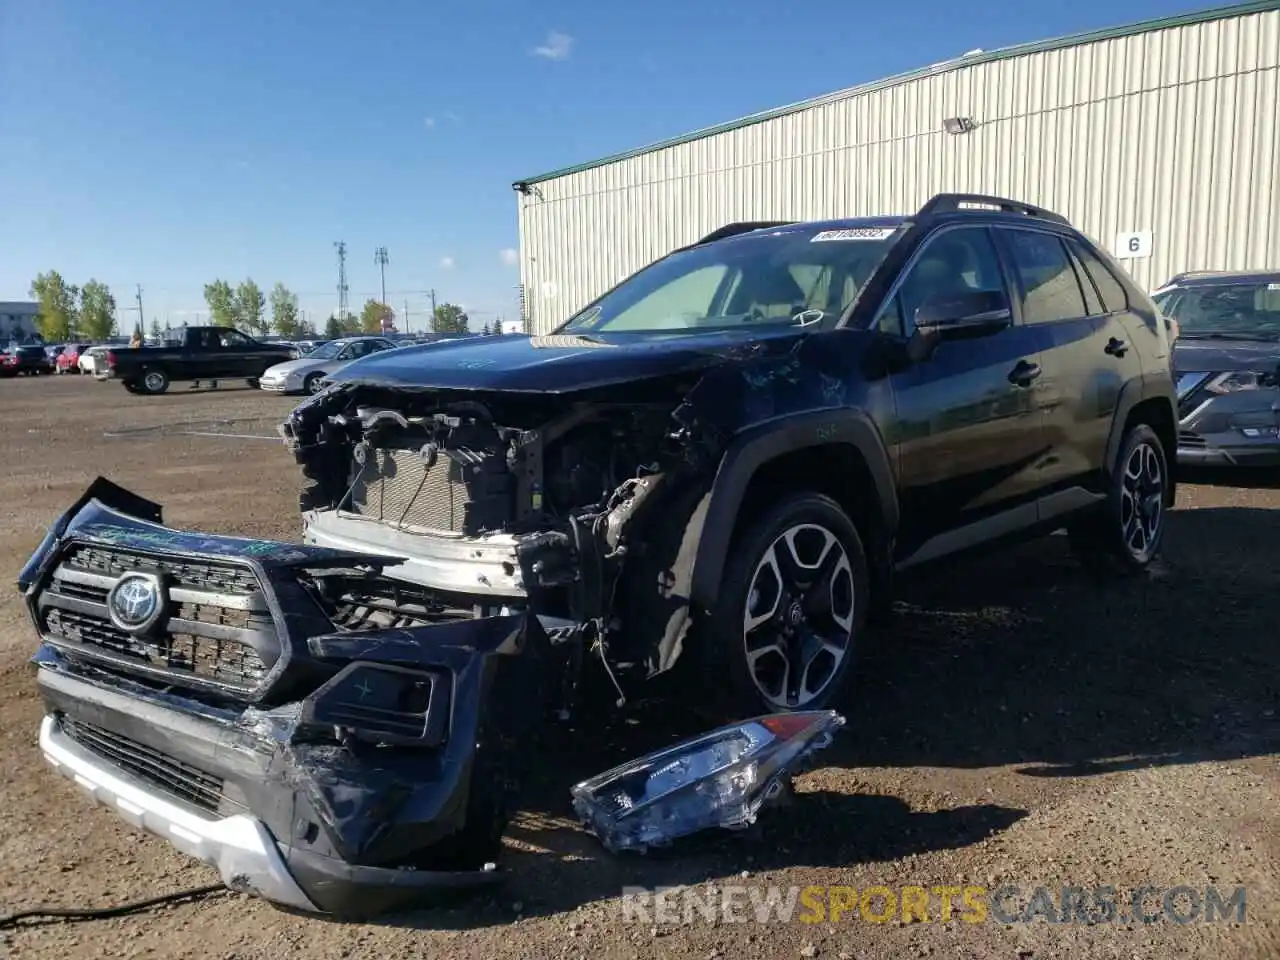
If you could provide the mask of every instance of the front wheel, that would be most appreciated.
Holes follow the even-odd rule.
[[[857,528],[834,500],[816,493],[800,493],[786,498],[735,537],[715,608],[705,625],[703,647],[711,672],[702,679],[711,688],[726,688],[725,707],[738,716],[824,708],[835,698],[846,681],[871,603],[866,555]]]
[[[1111,479],[1107,500],[1102,511],[1068,528],[1071,547],[1087,564],[1107,563],[1123,574],[1142,571],[1157,557],[1163,541],[1168,507],[1166,501],[1170,478],[1167,456],[1159,436],[1149,425],[1139,423],[1133,426],[1125,435]]]
[[[163,393],[168,389],[170,381],[168,376],[163,370],[152,368],[144,371],[142,379],[142,388],[145,393],[154,395]]]
[[[318,372],[310,374],[305,378],[303,386],[304,392],[308,394],[317,394],[323,389],[322,382],[324,374]]]

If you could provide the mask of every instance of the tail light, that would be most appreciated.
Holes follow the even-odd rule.
[[[108,366],[112,367],[116,366],[117,360],[115,353],[112,351],[108,351],[105,356],[105,359]]]

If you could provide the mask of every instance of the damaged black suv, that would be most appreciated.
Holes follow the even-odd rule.
[[[547,336],[513,335],[384,352],[349,365],[291,413],[281,431],[302,469],[302,545],[185,533],[162,526],[159,508],[101,480],[58,521],[19,579],[43,642],[36,662],[47,710],[40,742],[48,759],[131,819],[217,866],[229,883],[304,909],[365,913],[435,886],[483,881],[538,704],[559,703],[582,665],[597,662],[622,695],[680,663],[702,696],[738,716],[824,707],[841,690],[869,619],[887,619],[896,573],[988,543],[1067,528],[1074,548],[1119,570],[1142,569],[1158,552],[1174,495],[1175,405],[1167,332],[1151,302],[1111,259],[1058,215],[999,197],[938,195],[911,217],[732,224],[641,269]]]

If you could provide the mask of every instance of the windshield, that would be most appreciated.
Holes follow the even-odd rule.
[[[647,267],[571,319],[560,332],[638,332],[684,330],[693,331],[760,326],[832,326],[854,298],[898,236],[897,226],[875,226],[850,229],[775,232],[714,243],[677,252]]]
[[[305,358],[310,359],[335,359],[341,351],[346,345],[346,341],[330,341],[314,348],[304,354]]]
[[[1236,283],[1190,287],[1170,291],[1155,298],[1156,305],[1161,312],[1177,321],[1183,337],[1234,336],[1273,338],[1280,337],[1280,284],[1260,282],[1249,284]]]

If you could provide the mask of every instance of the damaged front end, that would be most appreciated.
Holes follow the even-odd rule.
[[[553,642],[597,653],[623,697],[630,677],[645,678],[672,666],[690,621],[689,582],[706,497],[724,446],[716,431],[693,416],[687,396],[699,379],[695,373],[562,393],[526,393],[342,382],[299,406],[280,428],[306,479],[300,499],[306,542],[334,549],[394,555],[404,560],[384,568],[387,576],[424,589],[442,602],[483,616],[525,611],[537,616]]]
[[[435,891],[490,883],[508,811],[527,767],[529,733],[553,697],[557,668],[547,635],[536,617],[521,611],[479,618],[382,571],[400,558],[302,545],[182,532],[162,526],[158,507],[100,478],[56,524],[18,577],[42,643],[34,659],[46,710],[39,741],[50,764],[130,821],[217,868],[226,884],[289,907],[348,917],[365,916],[413,902]]]

